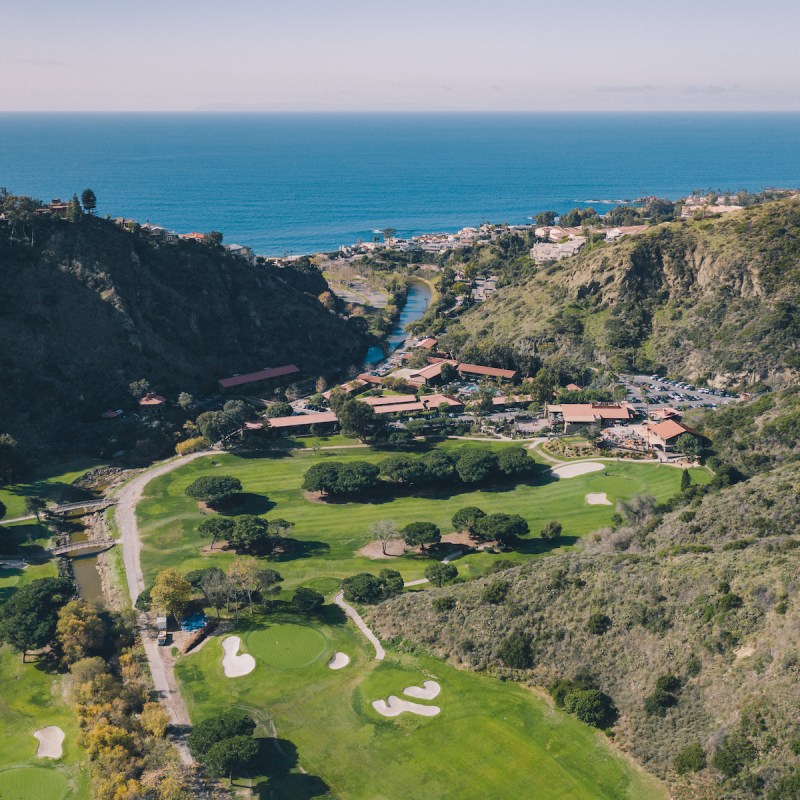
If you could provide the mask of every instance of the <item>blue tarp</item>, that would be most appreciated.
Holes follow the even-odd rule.
[[[206,618],[202,611],[182,620],[180,624],[181,630],[192,632],[202,629],[206,623]]]

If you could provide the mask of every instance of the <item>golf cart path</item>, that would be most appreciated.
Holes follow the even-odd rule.
[[[141,552],[141,541],[136,516],[136,507],[142,496],[145,486],[155,478],[168,473],[199,457],[213,455],[215,451],[202,451],[183,456],[161,464],[140,474],[121,487],[117,494],[117,503],[115,511],[131,603],[135,604],[137,597],[145,588],[140,556]],[[189,727],[191,723],[188,711],[175,682],[172,658],[168,648],[159,647],[148,626],[145,614],[140,614],[138,618],[142,642],[151,672],[155,690],[168,713],[173,724],[182,727]],[[175,743],[182,760],[189,765],[193,762],[184,738],[176,738]]]
[[[13,518],[0,520],[0,525],[10,524],[20,522],[32,520],[36,518],[32,513],[31,515],[24,516]]]
[[[385,655],[385,651],[379,640],[367,625],[355,609],[344,600],[343,591],[341,591],[334,597],[334,603],[344,610],[346,615],[352,619],[358,628],[370,642],[373,646],[375,650],[375,659],[380,661],[384,659]]]
[[[446,564],[464,554],[460,549],[452,552],[440,561]],[[404,582],[404,587],[411,587],[420,585],[430,582],[427,578]]]

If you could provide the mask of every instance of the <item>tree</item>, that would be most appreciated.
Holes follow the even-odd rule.
[[[437,562],[427,567],[424,574],[431,583],[440,588],[446,583],[456,578],[458,574],[457,568],[453,564]]]
[[[369,530],[373,537],[381,543],[382,553],[387,556],[387,543],[398,538],[400,534],[396,524],[393,520],[386,519],[377,521],[370,526]]]
[[[198,534],[202,537],[211,539],[211,549],[213,549],[216,541],[228,539],[234,527],[234,521],[227,518],[214,516],[205,519],[198,525]]]
[[[234,777],[239,777],[252,766],[259,752],[259,744],[257,740],[247,736],[235,736],[220,741],[211,746],[205,754],[204,763],[207,770],[213,775],[219,777],[227,776],[232,782]]]
[[[510,477],[522,477],[530,474],[535,466],[534,460],[528,456],[528,454],[524,447],[520,446],[513,446],[502,449],[497,457],[498,466],[501,472]]]
[[[27,651],[44,647],[52,642],[55,635],[58,618],[58,612],[71,598],[74,590],[71,582],[63,578],[46,578],[36,580],[18,590],[3,604],[0,616],[0,641],[8,644],[21,654],[24,664]]]
[[[185,490],[186,495],[198,501],[205,501],[209,506],[218,507],[223,505],[242,489],[241,482],[235,477],[223,475],[217,476],[202,476],[191,483]]]
[[[265,415],[268,418],[272,418],[290,416],[293,414],[293,409],[289,402],[279,402],[271,403],[266,410]]]
[[[685,433],[677,437],[675,444],[675,450],[690,457],[698,458],[702,453],[702,443],[698,437],[688,433]]]
[[[537,227],[553,226],[557,215],[556,211],[544,211],[539,213],[535,217],[535,223]]]
[[[74,194],[71,200],[67,204],[67,220],[71,223],[79,223],[83,216],[83,212],[80,203],[76,194]]]
[[[682,493],[688,490],[692,483],[690,474],[687,469],[682,470],[680,489]]]
[[[508,635],[501,643],[497,653],[502,662],[507,666],[517,669],[523,669],[531,667],[533,663],[531,644],[529,637],[520,631],[515,631]]]
[[[10,482],[22,464],[22,458],[19,450],[17,441],[9,434],[4,433],[0,435],[0,485]]]
[[[455,467],[450,457],[446,452],[439,450],[433,450],[421,457],[420,461],[424,470],[426,480],[432,483],[444,483],[452,481],[455,476]]]
[[[252,736],[256,727],[254,720],[247,714],[235,711],[230,711],[220,715],[208,718],[194,725],[189,737],[189,748],[195,759],[201,759],[214,744],[235,736]]]
[[[83,190],[81,197],[81,201],[84,211],[90,214],[94,213],[96,206],[96,196],[92,189],[88,188]]]
[[[159,573],[156,577],[151,592],[151,601],[153,606],[173,616],[177,622],[179,616],[183,614],[190,600],[192,593],[192,585],[174,569],[170,568]]]
[[[456,469],[461,480],[465,483],[480,483],[488,480],[497,469],[497,456],[489,450],[478,448],[470,448],[463,451],[459,456],[456,462]]]
[[[339,466],[339,462],[321,462],[311,466],[304,474],[303,483],[304,490],[311,492],[320,492],[324,494],[335,494],[338,487]]]
[[[178,396],[177,402],[180,408],[185,411],[188,412],[192,411],[195,405],[195,400],[194,396],[186,392],[180,392]]]
[[[223,233],[216,231],[210,231],[207,235],[208,242],[212,245],[218,247],[222,245],[223,239]]]
[[[237,557],[232,563],[227,574],[229,589],[239,597],[246,596],[248,606],[252,609],[253,596],[260,588],[260,576],[261,568],[258,560],[253,557]]]
[[[738,774],[746,765],[755,759],[757,751],[752,742],[740,731],[735,731],[729,734],[717,748],[712,758],[712,766],[719,770],[726,778],[731,778]]]
[[[61,648],[65,663],[71,664],[90,655],[93,650],[97,650],[103,643],[105,631],[102,621],[99,616],[95,613],[81,600],[71,600],[58,611],[58,620],[56,626],[56,638]]]
[[[388,227],[381,230],[385,242],[394,237],[397,233],[397,229],[392,227]]]
[[[221,608],[224,602],[228,592],[227,585],[227,577],[221,569],[216,567],[203,570],[203,574],[199,581],[200,588],[207,600],[215,609],[219,618]]]
[[[281,591],[278,584],[283,581],[283,577],[276,571],[272,569],[260,569],[258,576],[258,589],[264,611],[266,610],[272,602],[272,597]]]
[[[320,593],[312,589],[305,587],[298,587],[295,591],[292,601],[292,605],[299,611],[303,613],[314,613],[320,610],[324,604],[324,596]]]
[[[347,436],[358,438],[362,442],[369,437],[377,435],[385,426],[385,421],[377,416],[372,407],[355,399],[348,398],[345,402],[341,403],[336,411],[339,423],[343,433]]]
[[[452,523],[453,527],[456,532],[468,532],[471,536],[476,533],[479,520],[486,517],[486,513],[478,507],[464,507],[455,513],[452,519]]]
[[[25,497],[24,505],[27,513],[35,515],[37,522],[41,521],[40,513],[46,509],[46,503],[42,498],[29,496],[30,497]]]
[[[484,541],[496,541],[506,546],[512,543],[519,537],[527,535],[529,531],[529,526],[526,520],[519,515],[513,514],[498,513],[483,517],[476,522],[476,537]]]
[[[339,471],[337,493],[345,495],[358,495],[376,486],[379,472],[377,465],[359,461],[357,462],[346,462],[341,465]]]
[[[616,720],[617,712],[610,697],[598,689],[577,689],[568,693],[564,699],[564,707],[567,712],[572,713],[583,722],[594,727],[601,728],[609,727]]]
[[[544,525],[540,533],[541,537],[547,540],[554,541],[561,537],[563,527],[561,523],[555,520],[551,520]]]
[[[419,483],[425,478],[426,472],[425,467],[421,460],[411,455],[399,454],[388,457],[379,463],[380,476],[393,483],[412,485]]]
[[[441,538],[441,533],[439,528],[433,522],[420,521],[411,523],[404,527],[402,532],[404,540],[411,547],[419,546],[424,554],[426,545],[435,544],[439,542]]]
[[[150,390],[151,386],[148,380],[143,378],[130,383],[129,388],[130,393],[133,397],[137,401],[143,398]]]
[[[0,503],[0,519],[1,519],[5,516],[7,509],[5,505],[1,500]]]
[[[383,586],[380,580],[375,576],[369,573],[358,573],[343,580],[342,585],[344,597],[348,602],[371,603],[375,603],[383,599]]]
[[[404,586],[404,582],[402,576],[398,571],[390,569],[383,569],[379,572],[378,579],[382,586],[383,598],[387,598],[395,595],[401,592]]]
[[[229,536],[229,541],[232,547],[241,553],[258,554],[272,554],[280,538],[277,527],[264,519],[253,515],[242,515],[236,518]]]
[[[695,741],[681,749],[674,758],[673,767],[676,773],[680,775],[686,774],[690,772],[697,772],[705,768],[707,762],[704,749],[700,743]]]
[[[458,374],[455,366],[448,362],[441,362],[440,378],[443,383],[448,383],[454,380]]]

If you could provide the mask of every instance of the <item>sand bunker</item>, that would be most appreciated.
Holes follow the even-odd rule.
[[[441,692],[441,687],[439,683],[431,680],[423,681],[422,687],[416,686],[406,687],[403,692],[406,695],[415,698],[429,700],[434,698]]]
[[[593,505],[612,505],[611,501],[608,498],[606,493],[590,493],[585,496],[586,504]]]
[[[58,759],[62,757],[63,753],[62,745],[65,737],[63,730],[57,726],[50,726],[37,730],[33,735],[39,742],[39,746],[37,752],[37,757],[44,758]]]
[[[373,701],[372,706],[381,715],[387,717],[395,717],[405,712],[416,714],[422,716],[431,717],[439,714],[441,709],[436,706],[428,706],[401,699],[393,695],[388,697],[386,701],[382,700]]]
[[[330,659],[327,664],[328,667],[333,670],[338,670],[347,666],[350,662],[350,657],[346,654],[342,652],[335,652]]]
[[[571,478],[606,469],[604,464],[596,462],[580,462],[582,463],[569,464],[553,468],[552,471],[558,478]]]
[[[241,642],[240,637],[236,636],[230,636],[222,641],[222,646],[224,653],[222,663],[225,676],[229,678],[238,677],[246,675],[253,671],[255,667],[255,659],[250,654],[243,654],[237,655]]]

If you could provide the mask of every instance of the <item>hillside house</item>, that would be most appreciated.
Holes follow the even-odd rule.
[[[669,419],[659,423],[648,423],[643,426],[645,437],[650,448],[665,451],[674,451],[678,438],[685,434],[701,439],[705,438],[700,433],[684,424],[673,419]]]
[[[227,245],[224,245],[224,249],[229,253],[245,260],[252,266],[256,266],[256,257],[251,248],[237,244],[231,244]]]
[[[161,413],[167,405],[167,399],[159,394],[149,392],[139,400],[140,410],[147,413],[154,414]]]

